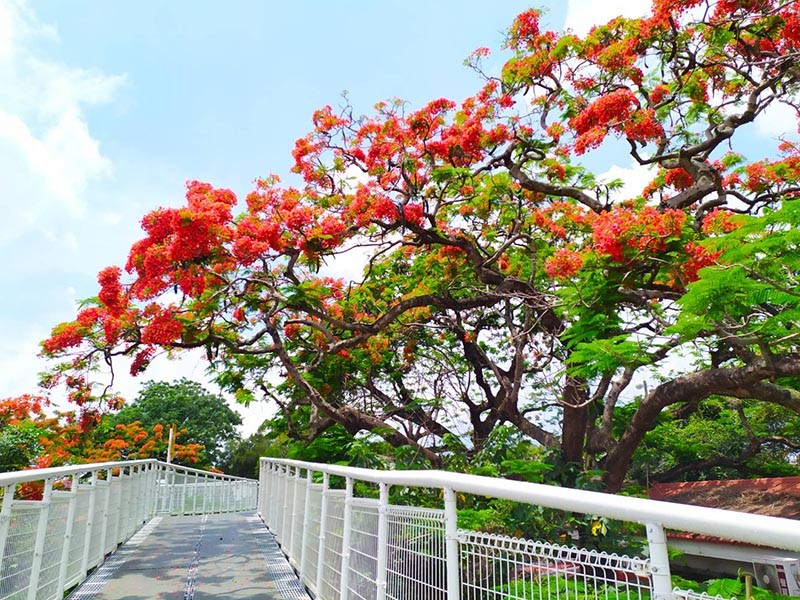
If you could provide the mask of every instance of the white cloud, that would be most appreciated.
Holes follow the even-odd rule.
[[[573,33],[582,36],[587,34],[592,27],[606,22],[618,16],[623,16],[627,18],[637,18],[648,14],[651,5],[649,0],[569,0],[568,3],[565,24],[565,29],[571,29]]]
[[[800,135],[798,132],[798,113],[793,107],[783,104],[773,102],[763,113],[759,115],[755,121],[755,130],[758,135],[771,139],[780,138],[797,141],[800,140]]]
[[[0,0],[0,80],[4,81],[0,94],[0,180],[2,184],[2,202],[15,210],[8,210],[0,228],[0,242],[8,242],[31,230],[40,230],[50,224],[63,226],[62,219],[80,217],[86,210],[85,193],[88,183],[111,174],[111,161],[100,152],[100,143],[90,133],[84,110],[86,106],[109,102],[124,80],[124,76],[109,76],[89,70],[72,67],[37,57],[33,43],[40,39],[57,40],[55,29],[40,23],[22,0]]]
[[[612,200],[620,201],[634,198],[640,195],[645,186],[652,180],[653,176],[652,170],[633,161],[632,160],[628,168],[614,165],[605,172],[599,175],[599,181],[608,182],[615,179],[621,179],[624,183],[622,189],[614,192],[612,196]]]

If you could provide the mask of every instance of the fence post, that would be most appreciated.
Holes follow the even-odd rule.
[[[351,477],[346,477],[346,486],[344,512],[342,542],[342,558],[340,588],[340,600],[348,600],[349,574],[350,569],[349,565],[351,554],[352,511],[353,497],[353,481]]]
[[[79,474],[72,475],[70,489],[70,498],[64,537],[64,544],[59,568],[58,591],[59,597],[62,597],[64,591],[68,566],[71,555],[71,543],[77,503],[79,479]]]
[[[94,525],[98,484],[98,473],[95,469],[91,474],[88,510],[87,515],[87,522],[85,532],[83,554],[81,565],[81,580],[85,577],[88,570],[88,565],[91,546],[91,541]]]
[[[113,473],[113,469],[108,469],[106,472],[106,482],[108,486],[108,490],[104,502],[102,517],[102,532],[100,538],[100,543],[98,560],[98,564],[102,564],[104,561],[106,541],[108,534],[109,508],[110,508]]]
[[[151,463],[149,466],[149,475],[148,484],[150,491],[148,513],[147,515],[148,519],[155,517],[159,513],[160,507],[161,488],[160,487],[160,465]]]
[[[270,474],[267,463],[264,458],[260,458],[259,463],[259,482],[257,490],[257,510],[260,515],[262,520],[269,527],[269,516],[267,513],[267,501],[269,490],[269,484],[268,482]]]
[[[198,490],[199,476],[200,476],[198,472],[196,472],[194,478],[193,490],[193,494],[192,515],[197,514],[197,502]]]
[[[309,542],[311,517],[309,508],[310,504],[311,491],[313,482],[313,473],[310,469],[306,469],[306,490],[303,515],[303,532],[300,544],[300,549],[298,565],[301,579],[306,575],[306,568],[305,561],[307,557],[306,549]]]
[[[388,515],[389,485],[382,481],[379,485],[378,529],[377,536],[377,563],[376,584],[377,590],[376,600],[385,600],[387,591],[387,570],[388,548]]]
[[[41,501],[42,507],[40,511],[35,537],[33,560],[31,567],[31,571],[27,596],[28,600],[36,600],[38,592],[40,574],[45,545],[50,505],[51,501],[53,480],[49,477],[45,482],[42,500]]]
[[[14,501],[15,484],[9,484],[4,487],[2,506],[0,510],[0,565],[2,563],[11,517],[12,505]]]
[[[671,600],[672,596],[672,589],[670,569],[667,549],[666,536],[663,527],[657,523],[646,523],[646,530],[649,549],[650,566],[653,582],[653,600]]]
[[[447,600],[459,600],[460,596],[460,569],[459,550],[457,532],[458,527],[457,520],[457,497],[455,491],[450,488],[444,488],[445,532],[446,571],[447,589]]]
[[[323,580],[324,556],[326,541],[328,502],[327,492],[329,487],[329,473],[323,473],[323,481],[322,496],[320,512],[320,530],[318,550],[317,570],[315,583],[316,591],[316,597],[320,597]]]
[[[298,538],[298,521],[302,520],[302,515],[299,511],[299,496],[300,494],[301,468],[296,468],[294,476],[292,500],[291,523],[290,535],[288,545],[289,557],[290,563],[293,559],[295,562],[295,567],[299,568],[299,563],[297,559],[297,550],[296,546]]]
[[[286,466],[282,478],[282,503],[280,519],[280,528],[279,532],[280,540],[280,544],[284,554],[288,554],[291,531],[290,532],[291,522],[289,508],[289,484],[291,480],[291,467]]]

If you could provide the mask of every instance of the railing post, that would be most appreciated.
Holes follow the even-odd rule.
[[[297,550],[296,545],[298,538],[298,521],[302,518],[302,514],[298,513],[299,507],[299,490],[301,478],[300,476],[301,468],[296,468],[294,475],[291,518],[291,526],[288,546],[290,561],[293,559],[295,562],[295,566],[299,568],[299,563],[297,560]]]
[[[47,478],[45,483],[42,500],[41,499],[42,507],[40,511],[35,536],[33,559],[31,567],[29,584],[27,596],[28,600],[36,600],[39,585],[39,581],[46,537],[53,482],[52,478]]]
[[[113,481],[113,470],[109,468],[106,472],[106,481],[108,488],[104,503],[102,517],[102,532],[100,538],[100,543],[98,560],[98,564],[103,564],[105,553],[105,549],[108,533],[109,511],[111,499],[111,494]]]
[[[349,593],[348,593],[350,569],[349,565],[351,554],[352,513],[353,495],[353,481],[351,477],[346,477],[346,486],[343,525],[342,544],[342,558],[340,588],[340,600],[348,600]]]
[[[282,497],[283,503],[282,512],[280,520],[281,521],[280,538],[281,546],[285,553],[288,551],[288,546],[291,533],[290,532],[291,522],[289,508],[289,484],[291,480],[291,474],[290,467],[285,467],[285,474],[283,477],[283,492]]]
[[[444,488],[445,534],[446,569],[447,589],[447,600],[459,600],[460,596],[460,582],[459,551],[457,531],[458,527],[457,522],[457,497],[455,491],[450,488]]]
[[[173,506],[174,508],[174,496],[175,474],[174,468],[170,467],[166,474],[168,475],[169,479],[169,483],[167,487],[168,493],[168,514],[173,515],[174,513]]]
[[[324,556],[327,534],[326,536],[327,527],[328,499],[327,494],[329,486],[329,473],[323,473],[323,483],[320,513],[320,530],[318,550],[317,570],[315,582],[316,592],[316,597],[320,597],[324,571]]]
[[[310,469],[306,469],[306,490],[303,515],[303,532],[300,544],[300,548],[298,564],[301,579],[305,576],[306,566],[304,562],[307,554],[306,549],[309,541],[311,516],[309,508],[310,506],[311,491],[313,482],[313,473]]]
[[[0,564],[4,556],[4,552],[10,524],[12,507],[14,500],[15,488],[15,484],[9,484],[4,487],[2,506],[0,510]]]
[[[70,489],[70,496],[64,538],[64,544],[59,568],[58,591],[58,596],[63,598],[71,547],[71,541],[77,503],[78,491],[79,474],[72,474]]]
[[[672,589],[670,569],[667,549],[666,536],[663,527],[657,523],[646,523],[646,531],[649,549],[650,567],[653,583],[653,600],[671,600],[672,596]]]
[[[202,510],[204,515],[207,514],[207,499],[209,495],[208,475],[203,475],[203,503]]]
[[[193,493],[193,497],[192,514],[197,514],[197,499],[198,493],[199,473],[196,472],[194,478]]]
[[[96,508],[96,504],[98,485],[98,473],[95,469],[91,474],[88,510],[87,515],[87,522],[85,532],[83,554],[81,565],[81,579],[84,578],[88,570],[88,565],[91,547],[91,541],[94,524],[94,517]]]
[[[387,589],[387,570],[388,548],[388,517],[389,485],[382,481],[379,485],[378,529],[377,534],[377,562],[376,585],[377,589],[376,600],[385,600]]]
[[[256,500],[258,507],[258,514],[260,514],[263,521],[269,528],[269,516],[267,513],[267,494],[269,494],[269,483],[267,483],[270,474],[269,470],[272,466],[262,458],[258,462],[258,499]]]
[[[270,500],[268,508],[269,518],[269,526],[272,533],[278,535],[278,526],[277,522],[278,514],[278,503],[280,496],[280,491],[279,487],[280,483],[279,472],[280,466],[274,463],[271,475],[270,494]]]
[[[184,516],[186,515],[186,497],[188,481],[188,472],[184,471],[183,476],[183,483],[180,489],[180,506],[179,515]]]
[[[148,486],[150,490],[148,514],[148,519],[157,515],[160,509],[160,498],[161,494],[160,483],[160,465],[151,463],[149,466],[149,481]]]

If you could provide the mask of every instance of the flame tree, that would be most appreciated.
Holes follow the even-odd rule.
[[[134,373],[142,372],[157,352],[204,348],[219,382],[245,399],[267,397],[278,404],[294,437],[313,437],[337,423],[351,433],[370,431],[397,447],[409,447],[435,465],[442,465],[445,448],[474,452],[501,423],[558,453],[565,464],[602,469],[607,490],[620,489],[636,449],[664,411],[686,410],[712,395],[730,403],[762,402],[800,413],[798,335],[798,146],[784,140],[756,157],[748,125],[779,104],[796,109],[800,84],[800,8],[787,0],[655,0],[648,16],[638,19],[617,18],[582,37],[540,30],[537,10],[521,13],[509,28],[505,49],[509,57],[500,74],[482,73],[483,47],[468,59],[483,78],[476,94],[459,103],[441,98],[415,110],[398,101],[379,103],[371,114],[359,116],[351,106],[322,108],[313,115],[313,131],[296,142],[293,153],[300,186],[285,186],[276,175],[261,179],[242,203],[230,191],[190,181],[183,207],[156,209],[141,220],[145,236],[132,246],[126,266],[101,270],[98,296],[43,343],[44,354],[58,359],[46,383],[66,380],[78,401],[92,396],[93,368],[122,354],[131,357]],[[621,198],[619,182],[603,182],[587,168],[594,154],[623,149],[636,164],[651,171],[652,182],[636,197]],[[327,264],[367,256],[363,273],[352,282],[325,276]],[[757,438],[754,447],[776,441]]]

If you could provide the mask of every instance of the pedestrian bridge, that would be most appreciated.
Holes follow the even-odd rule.
[[[2,505],[0,512],[0,600],[58,600],[66,596],[78,600],[210,599],[433,600],[698,600],[702,595],[673,587],[666,543],[666,530],[689,532],[800,553],[800,522],[521,482],[436,471],[379,471],[278,459],[262,459],[258,482],[149,460],[83,465],[0,474]],[[459,506],[478,496],[641,524],[643,556],[621,556],[600,551],[471,530],[459,523]]]

